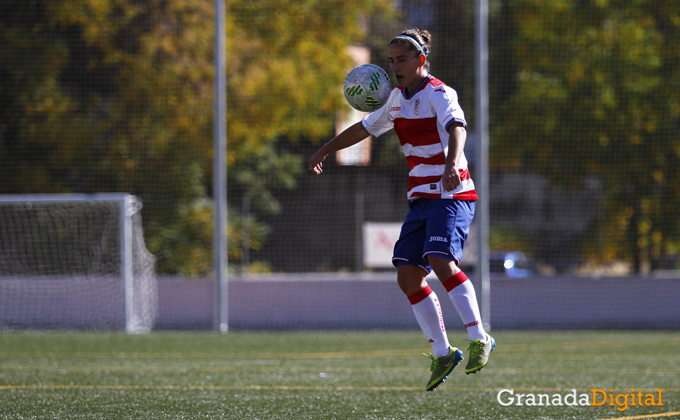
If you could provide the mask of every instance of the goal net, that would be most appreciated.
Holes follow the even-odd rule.
[[[132,195],[117,193],[84,195],[0,195],[0,328],[63,328],[86,329],[124,329],[130,333],[146,333],[152,328],[158,312],[158,301],[154,268],[155,260],[145,247],[140,213],[141,203]]]

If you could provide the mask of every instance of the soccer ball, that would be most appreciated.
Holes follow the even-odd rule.
[[[390,95],[392,88],[389,77],[383,69],[375,65],[369,64],[364,64],[356,67],[350,71],[345,80],[343,88],[344,94],[348,103],[354,108],[363,112],[371,112],[376,110],[383,106],[387,101]]]

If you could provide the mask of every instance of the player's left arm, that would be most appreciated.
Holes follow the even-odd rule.
[[[449,125],[448,129],[449,133],[448,152],[446,159],[445,168],[442,178],[442,186],[445,191],[453,191],[460,185],[462,181],[458,165],[458,163],[463,152],[466,140],[467,133],[464,124],[458,122],[454,122]]]
[[[466,122],[464,113],[459,104],[457,94],[454,89],[444,85],[436,87],[432,93],[431,100],[436,112],[439,123],[443,125],[449,134],[448,143],[448,151],[446,156],[445,167],[442,179],[442,187],[446,192],[454,191],[462,182],[461,176],[458,164],[462,156],[467,136],[466,127]]]

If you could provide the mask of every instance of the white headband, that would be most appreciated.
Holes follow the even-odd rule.
[[[409,41],[415,45],[420,51],[423,55],[427,56],[423,48],[418,41],[414,38],[408,35],[403,34],[395,37],[395,39],[402,38],[400,39],[405,39]]]

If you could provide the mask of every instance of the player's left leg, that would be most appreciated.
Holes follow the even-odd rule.
[[[440,278],[445,277],[452,273],[455,273],[442,282],[464,325],[467,330],[470,341],[468,362],[466,368],[466,374],[475,373],[487,365],[490,354],[496,346],[493,338],[484,331],[474,287],[465,274],[456,266],[454,262],[440,257],[430,257],[428,261]]]
[[[453,304],[467,329],[470,340],[470,359],[466,368],[466,373],[472,373],[484,367],[488,361],[489,354],[495,346],[494,339],[484,331],[474,287],[465,274],[456,266],[462,257],[464,243],[467,237],[474,213],[474,202],[470,202],[455,200],[440,200],[433,204],[428,212],[427,240],[424,252],[424,256],[445,287]]]
[[[487,334],[484,330],[477,301],[474,287],[465,274],[456,266],[454,262],[445,258],[430,256],[428,259],[433,269],[442,282],[468,333],[469,339],[473,341],[477,339],[486,341]]]

